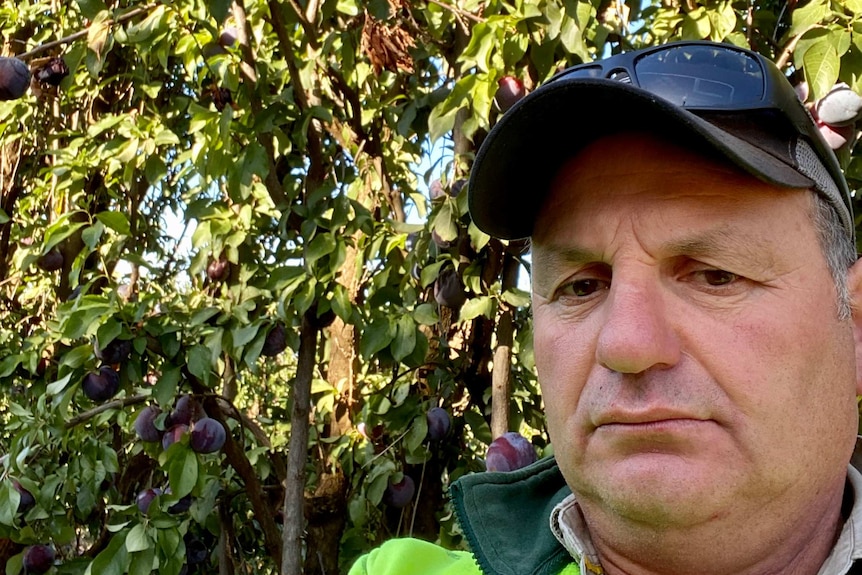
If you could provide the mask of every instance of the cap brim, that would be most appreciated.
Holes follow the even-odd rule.
[[[622,131],[641,131],[654,132],[681,145],[692,146],[707,153],[716,152],[759,179],[778,185],[794,188],[810,188],[814,183],[791,166],[749,142],[715,126],[694,114],[640,89],[617,81],[598,79],[577,79],[551,82],[524,98],[504,114],[482,143],[471,172],[468,193],[469,208],[474,222],[484,232],[501,239],[516,239],[529,237],[551,182],[564,162],[589,143],[604,136]]]

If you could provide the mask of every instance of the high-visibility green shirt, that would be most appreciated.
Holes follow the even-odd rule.
[[[413,539],[397,539],[388,542],[358,560],[348,575],[580,575],[577,563],[552,533],[550,526],[550,514],[555,505],[571,494],[553,458],[547,458],[525,468],[509,473],[492,472],[471,474],[460,478],[451,486],[450,491],[457,519],[472,552],[447,550],[430,543]]]
[[[370,553],[362,557],[353,566],[348,575],[483,575],[472,553],[463,551],[451,551],[421,540],[405,538],[390,540]],[[571,563],[560,571],[558,575],[579,575],[579,569],[575,563]]]

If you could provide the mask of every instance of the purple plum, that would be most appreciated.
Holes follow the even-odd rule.
[[[141,440],[147,442],[157,442],[161,440],[163,432],[155,426],[155,419],[161,414],[161,410],[156,405],[151,405],[144,408],[138,415],[134,423],[134,429]]]
[[[428,410],[426,416],[428,427],[427,437],[432,441],[437,441],[441,440],[448,434],[451,424],[451,420],[447,411],[440,407],[435,406]]]
[[[403,475],[402,481],[394,483],[390,482],[385,491],[383,497],[383,502],[391,507],[402,508],[406,506],[413,498],[415,494],[415,482],[409,475]]]
[[[209,453],[213,453],[221,449],[226,440],[226,432],[223,425],[218,421],[208,417],[204,417],[196,422],[193,427],[191,432],[190,445],[195,452],[204,454]]]
[[[534,463],[538,459],[535,450],[530,442],[517,432],[508,432],[493,440],[487,451],[486,460],[486,470],[491,471],[513,471]]]

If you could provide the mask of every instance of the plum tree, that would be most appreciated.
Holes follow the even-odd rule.
[[[216,452],[222,448],[226,440],[226,432],[222,424],[216,420],[208,417],[205,417],[195,422],[191,432],[190,445],[195,452],[204,454]]]
[[[383,502],[388,505],[397,508],[403,508],[412,500],[415,494],[415,482],[411,477],[405,474],[400,481],[396,482],[390,481],[383,495]]]
[[[103,365],[95,372],[91,372],[84,376],[82,384],[82,388],[84,395],[93,401],[98,402],[106,401],[116,395],[119,390],[120,384],[120,378],[119,373],[109,366]]]
[[[155,424],[155,420],[161,413],[161,409],[157,406],[153,405],[149,405],[142,410],[135,419],[134,428],[138,436],[142,441],[149,442],[157,442],[161,440],[163,431],[158,429]]]
[[[23,566],[25,575],[40,575],[47,572],[54,564],[55,556],[55,552],[52,546],[41,544],[29,546],[24,552],[23,559]]]
[[[447,411],[441,407],[435,406],[428,410],[426,416],[428,427],[427,437],[433,441],[438,441],[442,439],[448,434],[451,424],[451,420]]]
[[[6,101],[21,98],[26,92],[29,86],[31,77],[29,68],[26,63],[19,59],[10,57],[0,57],[0,100]]]
[[[535,450],[530,442],[518,432],[507,432],[493,440],[486,455],[486,470],[491,471],[513,471],[534,463],[538,459]]]

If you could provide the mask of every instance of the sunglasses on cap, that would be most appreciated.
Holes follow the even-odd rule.
[[[497,237],[514,238],[530,234],[532,221],[524,222],[524,213],[535,213],[543,195],[536,194],[534,200],[526,200],[517,188],[524,185],[516,171],[505,167],[524,157],[553,171],[561,159],[600,134],[627,128],[657,130],[667,125],[669,134],[701,141],[760,178],[780,185],[815,188],[835,206],[849,235],[855,235],[850,193],[838,160],[784,74],[774,63],[757,53],[735,46],[704,41],[684,41],[628,52],[563,70],[519,102],[503,116],[480,148],[471,174],[470,207],[478,226]],[[561,113],[565,109],[593,109],[595,113],[581,119],[584,129],[574,136],[575,121]],[[511,201],[511,209],[499,209]]]

